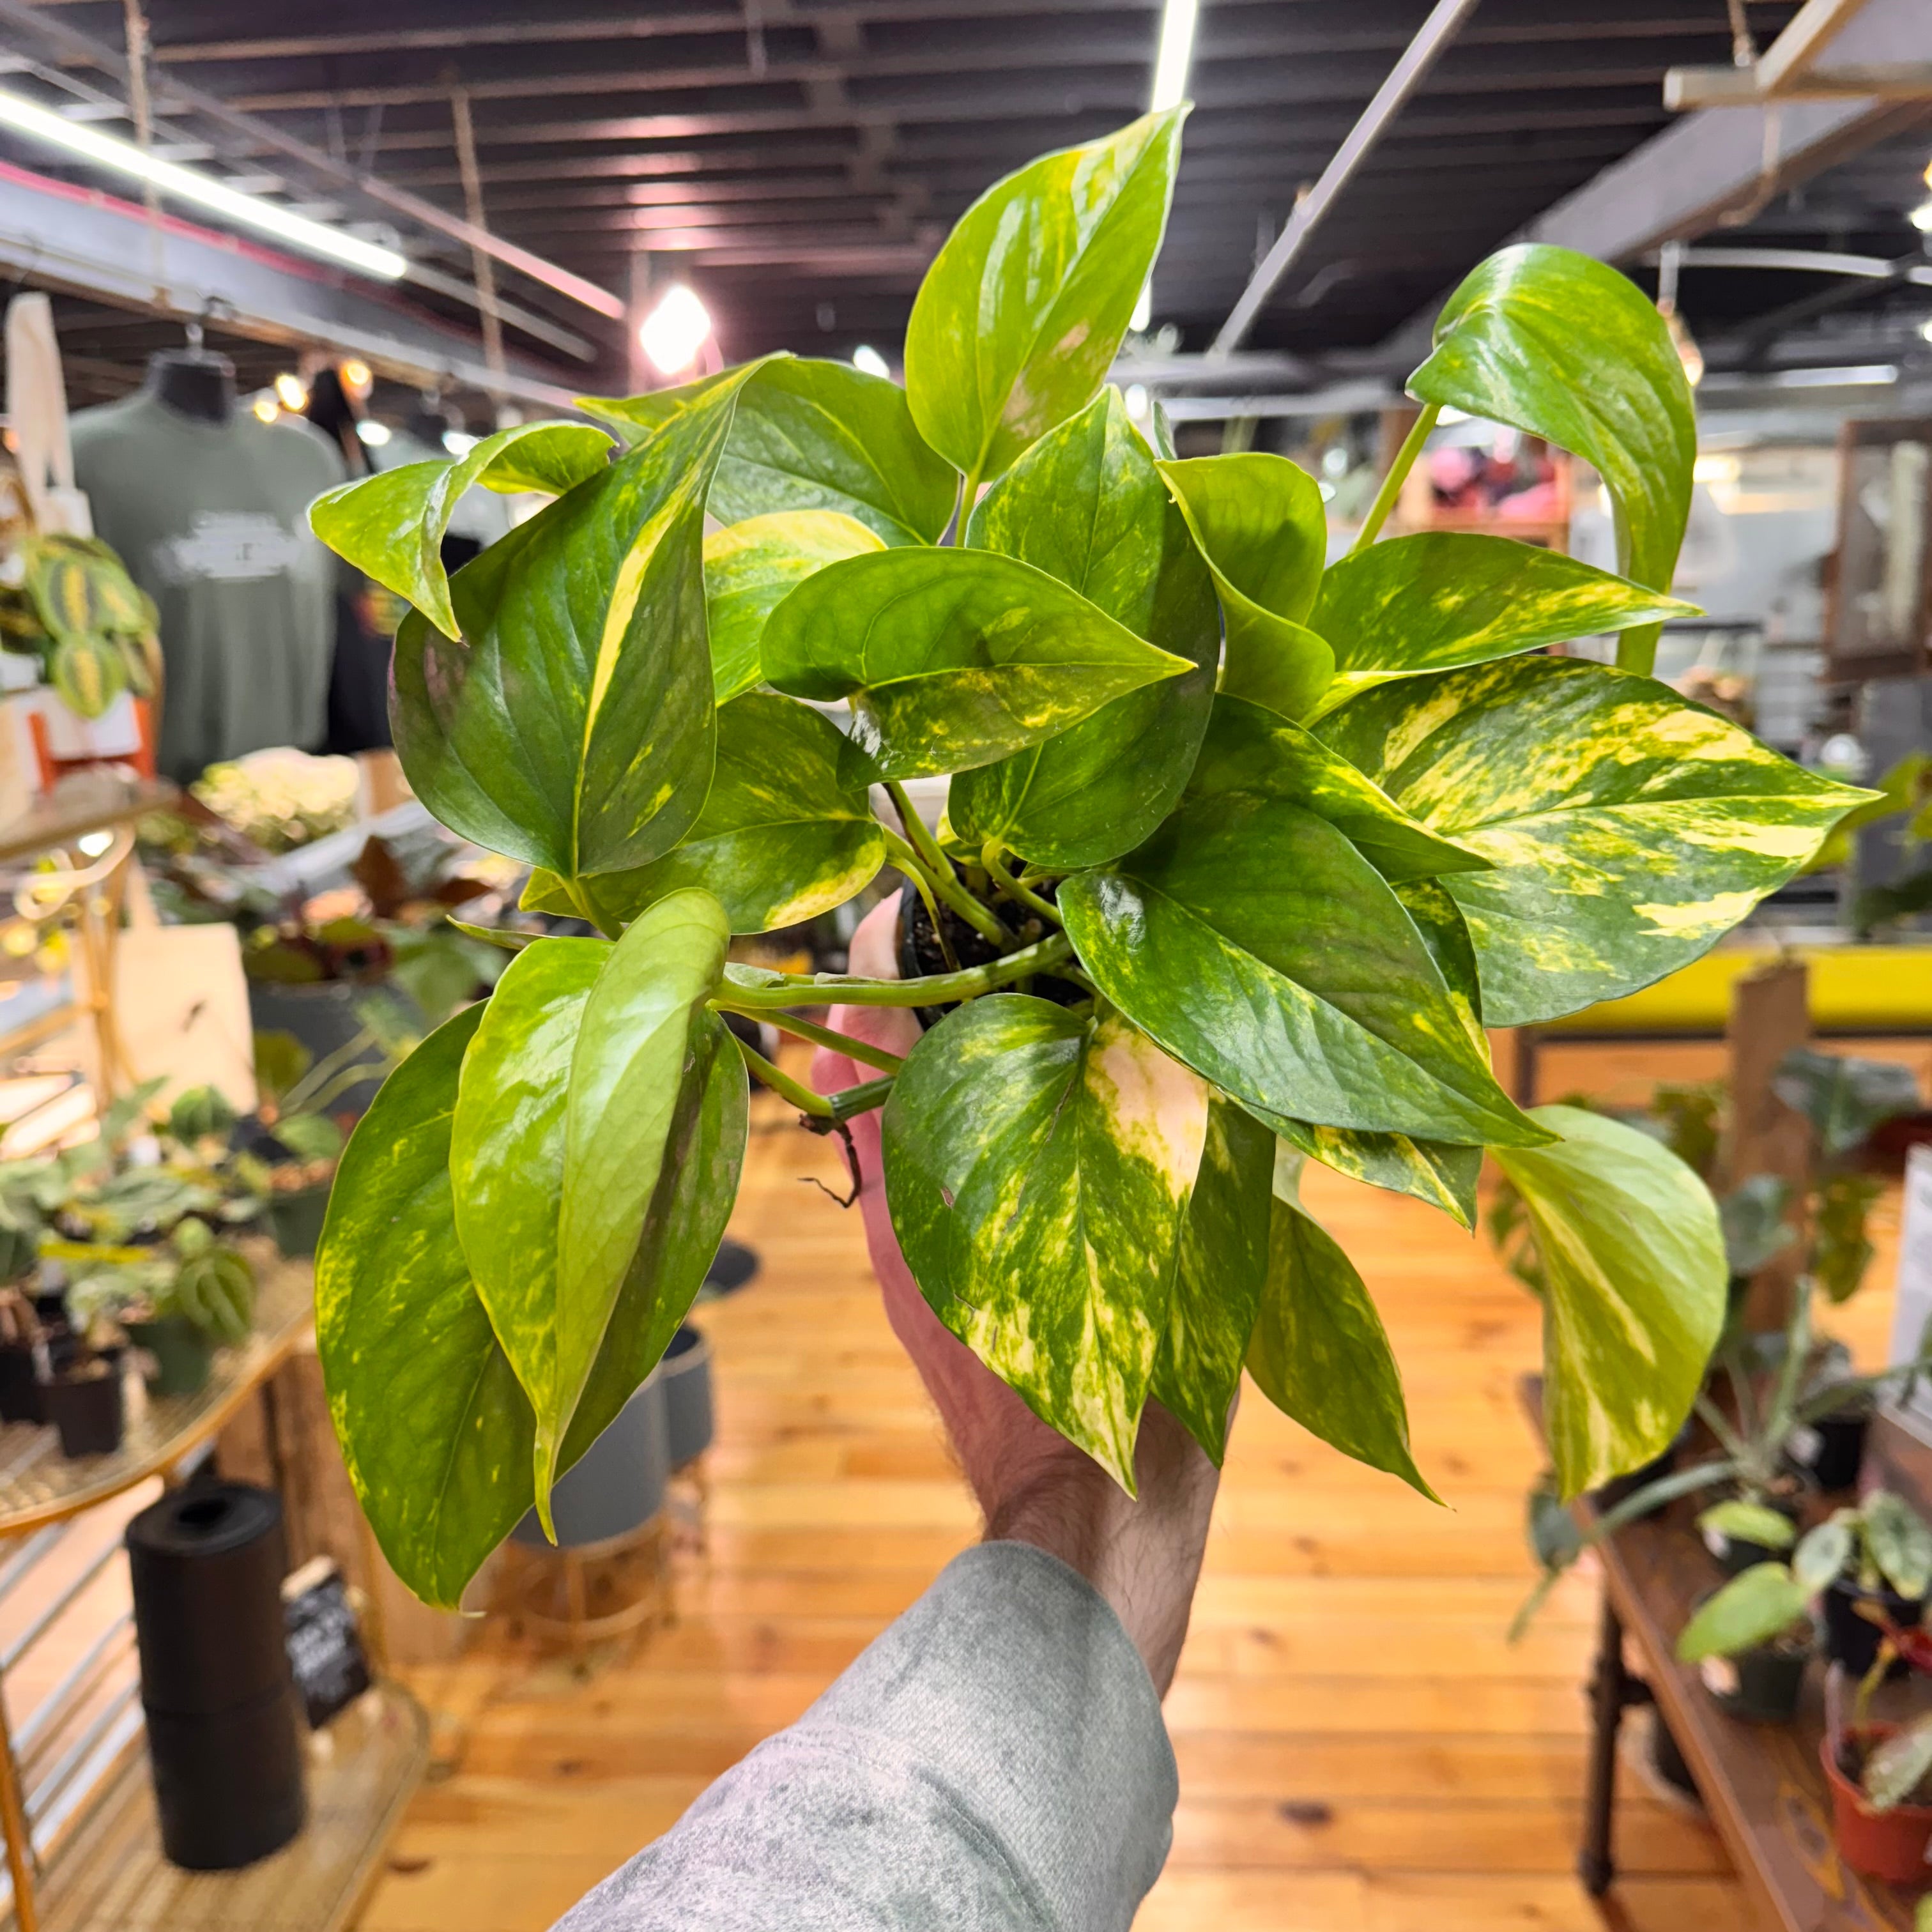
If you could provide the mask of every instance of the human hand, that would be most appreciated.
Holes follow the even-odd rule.
[[[885,1192],[878,1112],[872,1111],[850,1122],[861,1177],[859,1202],[888,1318],[938,1410],[957,1459],[984,1516],[986,1539],[1027,1541],[1059,1558],[1084,1576],[1108,1599],[1141,1654],[1158,1693],[1166,1695],[1185,1636],[1219,1473],[1176,1420],[1156,1401],[1148,1402],[1136,1447],[1138,1500],[1129,1498],[1096,1463],[1035,1416],[1022,1399],[944,1326],[914,1280],[892,1227]],[[909,1009],[841,1006],[830,1017],[832,1028],[904,1057],[921,1037],[919,1022]],[[897,901],[876,907],[854,936],[850,970],[868,978],[897,978]],[[821,1049],[814,1059],[813,1083],[830,1093],[874,1076],[844,1056]]]

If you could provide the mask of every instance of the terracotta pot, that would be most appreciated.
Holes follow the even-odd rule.
[[[1820,1758],[1832,1794],[1834,1835],[1840,1852],[1849,1866],[1864,1876],[1903,1886],[1922,1885],[1932,1877],[1928,1863],[1928,1846],[1932,1845],[1932,1806],[1900,1805],[1887,1812],[1872,1812],[1858,1786],[1839,1768],[1828,1736],[1820,1742]],[[1852,1734],[1862,1744],[1879,1743],[1898,1727],[1876,1722]]]

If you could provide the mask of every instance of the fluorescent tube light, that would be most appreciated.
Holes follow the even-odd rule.
[[[1889,385],[1896,382],[1899,372],[1895,364],[1869,364],[1786,369],[1773,373],[1769,380],[1772,387],[1798,388]]]
[[[1159,112],[1178,105],[1186,94],[1200,0],[1166,0],[1149,106],[1150,112]]]
[[[163,194],[196,204],[236,223],[261,231],[300,250],[382,280],[394,280],[406,272],[407,263],[401,254],[304,217],[203,174],[150,155],[134,144],[0,90],[0,124],[117,172],[151,183]]]

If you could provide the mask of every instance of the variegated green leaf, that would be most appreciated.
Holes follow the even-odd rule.
[[[505,492],[536,490],[560,495],[604,469],[613,440],[602,430],[578,423],[535,423],[515,425],[482,439],[459,459],[406,464],[341,485],[320,496],[310,508],[310,524],[316,536],[369,577],[406,600],[452,640],[462,635],[440,558],[440,544],[458,502],[473,484]]]
[[[1246,1364],[1258,1388],[1278,1408],[1344,1454],[1401,1478],[1430,1500],[1440,1501],[1413,1462],[1400,1372],[1372,1297],[1345,1252],[1300,1204],[1297,1181],[1300,1157],[1285,1148],[1276,1162],[1268,1269]]]
[[[1088,407],[1040,440],[982,500],[968,525],[968,544],[1019,559],[1070,586],[1130,632],[1193,662],[1196,671],[1126,694],[1055,736],[956,777],[949,791],[948,820],[974,852],[990,837],[1036,864],[1062,868],[1101,862],[1138,844],[1176,803],[1198,751],[1213,688],[1220,628],[1210,578],[1115,388],[1110,385]]]
[[[1230,1416],[1268,1270],[1274,1137],[1241,1108],[1220,1095],[1210,1095],[1204,1144],[1183,1224],[1171,1303],[1154,1367],[1150,1392],[1185,1426],[1217,1467],[1222,1461]]]
[[[712,674],[706,640],[701,549],[704,494],[728,429],[740,378],[716,383],[670,418],[661,434],[511,532],[458,574],[451,590],[466,643],[454,644],[414,612],[398,632],[394,667],[397,751],[416,794],[444,824],[480,844],[572,879],[647,863],[678,842],[704,805],[715,739]]]
[[[1306,622],[1316,601],[1325,556],[1327,517],[1314,478],[1286,458],[1258,452],[1161,463],[1160,468],[1211,568],[1226,622],[1226,648],[1220,688],[1296,718],[1312,710],[1334,674],[1334,652]]]
[[[924,277],[906,332],[904,358],[908,400],[924,440],[976,484],[998,477],[1034,441],[1084,406],[1100,388],[1160,248],[1178,161],[1184,105],[1146,116],[1100,141],[1044,157],[993,185],[962,216]]]
[[[561,1192],[556,1234],[556,1300],[550,1318],[554,1362],[548,1403],[532,1395],[537,1420],[536,1495],[545,1522],[556,1456],[592,1371],[621,1289],[636,1264],[650,1207],[659,1190],[686,1064],[706,1000],[718,985],[730,933],[722,906],[705,891],[689,889],[672,891],[640,914],[610,953],[585,1000],[572,1056],[566,1113]]]
[[[1702,1603],[1681,1630],[1675,1648],[1679,1661],[1694,1664],[1714,1656],[1730,1656],[1768,1642],[1784,1633],[1806,1614],[1808,1593],[1783,1563],[1766,1561],[1742,1572]]]
[[[1550,550],[1476,532],[1425,532],[1378,543],[1340,560],[1325,572],[1309,624],[1334,650],[1336,676],[1322,704],[1328,710],[1354,690],[1394,677],[1459,668],[1636,624],[1696,615],[1695,608]]]
[[[1302,1154],[1364,1184],[1412,1196],[1447,1214],[1466,1228],[1475,1226],[1476,1195],[1484,1150],[1480,1147],[1443,1143],[1398,1133],[1367,1132],[1312,1124],[1270,1114],[1266,1117],[1276,1133]]]
[[[856,782],[949,773],[985,764],[1052,736],[1132,690],[1195,670],[1196,665],[1142,640],[1065,585],[1024,563],[985,551],[903,548],[828,565],[794,590],[771,616],[761,645],[767,680],[780,690],[821,702],[848,698],[855,715],[844,770]]]
[[[1076,875],[1060,885],[1058,902],[1081,962],[1106,996],[1168,1050],[1272,1124],[1277,1118],[1462,1142],[1536,1142],[1546,1138],[1500,1090],[1412,917],[1381,877],[1337,829],[1298,805],[1239,794],[1188,800],[1147,843],[1112,866]]]
[[[844,785],[838,770],[844,739],[834,725],[804,704],[768,693],[749,692],[719,710],[717,763],[706,806],[683,843],[651,866],[582,881],[587,905],[602,927],[614,932],[662,895],[683,886],[700,886],[723,903],[733,932],[755,933],[803,922],[848,901],[871,881],[886,860],[884,838],[862,788]],[[577,916],[583,912],[553,874],[534,874],[522,899],[524,908]]]
[[[720,706],[759,683],[763,676],[759,641],[771,612],[796,584],[829,562],[885,548],[882,541],[862,524],[836,511],[802,510],[762,514],[736,523],[704,538],[703,548],[708,633],[716,701]]]
[[[1544,1269],[1544,1429],[1565,1500],[1654,1458],[1676,1435],[1697,1394],[1724,1318],[1727,1274],[1718,1209],[1692,1169],[1647,1134],[1594,1112],[1561,1106],[1534,1109],[1534,1118],[1564,1138],[1550,1146],[1492,1150],[1523,1200]]]
[[[1495,869],[1444,881],[1467,921],[1480,965],[1484,1019],[1495,1027],[1536,1023],[1638,989],[1694,958],[1802,866],[1834,822],[1864,794],[1792,764],[1731,723],[1658,683],[1577,661],[1527,656],[1381,686],[1353,698],[1320,722],[1318,734],[1432,831],[1490,859]]]
[[[1245,796],[1276,800],[1300,805],[1336,827],[1390,882],[1488,868],[1490,861],[1436,835],[1405,812],[1354,767],[1308,730],[1263,706],[1224,692],[1216,697],[1208,733],[1186,790],[1190,802]]]
[[[1115,1016],[1085,1019],[1029,995],[990,994],[958,1009],[921,1040],[897,1079],[883,1120],[886,1186],[893,1224],[913,1274],[940,1318],[1045,1420],[1100,1462],[1132,1494],[1135,1437],[1170,1300],[1183,1216],[1201,1160],[1208,1110],[1206,1086]]]
[[[1478,266],[1452,295],[1435,324],[1433,352],[1407,384],[1411,394],[1539,435],[1590,461],[1605,479],[1616,509],[1620,569],[1627,577],[1659,591],[1669,589],[1689,512],[1696,437],[1692,393],[1664,321],[1648,297],[1621,272],[1582,254],[1541,243],[1506,247]],[[1637,668],[1647,670],[1654,656],[1656,628],[1646,626],[1636,634],[1648,648]]]

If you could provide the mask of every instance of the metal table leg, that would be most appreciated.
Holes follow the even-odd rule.
[[[1577,1858],[1577,1872],[1586,1892],[1593,1898],[1602,1897],[1615,1878],[1612,1844],[1618,1737],[1622,1712],[1630,1699],[1631,1684],[1623,1661],[1622,1628],[1606,1587],[1602,1600],[1598,1648],[1589,1688],[1593,1718],[1582,1841]]]

